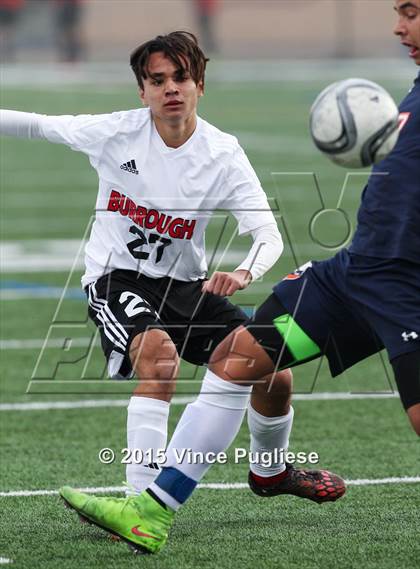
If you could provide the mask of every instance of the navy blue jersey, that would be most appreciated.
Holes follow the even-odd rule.
[[[399,109],[402,128],[396,145],[391,153],[373,169],[367,185],[363,192],[361,205],[358,214],[358,225],[351,245],[349,249],[351,253],[380,258],[398,258],[420,264],[420,73],[412,89],[402,102]],[[384,175],[375,175],[375,173],[387,173]]]
[[[274,287],[273,291],[287,312],[323,353],[327,355],[332,375],[334,376],[385,347],[391,361],[404,354],[420,350],[420,263],[415,264],[408,261],[360,256],[342,249],[332,258],[319,262],[307,263],[286,277]],[[277,346],[282,347],[277,335]],[[282,314],[273,314],[273,320]],[[289,342],[293,338],[289,332]]]

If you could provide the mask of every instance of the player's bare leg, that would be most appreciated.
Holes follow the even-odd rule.
[[[214,352],[209,369],[221,379],[235,383],[248,384],[254,382],[248,412],[248,423],[251,435],[250,450],[254,458],[263,452],[273,451],[273,460],[269,468],[255,460],[251,465],[249,475],[249,485],[253,492],[264,497],[287,494],[308,498],[319,503],[336,500],[345,493],[345,482],[335,474],[320,470],[297,470],[290,464],[286,463],[281,453],[275,460],[275,449],[287,450],[293,421],[293,409],[290,405],[292,390],[292,374],[289,368],[276,373],[273,361],[245,328],[241,327],[228,336]]]
[[[420,436],[420,403],[414,405],[409,408],[408,407],[407,413],[413,428],[417,435]]]
[[[143,397],[148,397],[168,402],[170,401],[174,392],[179,365],[179,357],[175,346],[167,332],[159,329],[151,329],[135,336],[131,343],[129,352],[132,365],[139,382],[132,394]]]
[[[289,413],[291,404],[293,376],[290,368],[274,374],[270,374],[264,377],[253,385],[250,403],[253,409],[260,414],[269,417],[276,417],[283,416]]]
[[[130,359],[138,381],[128,408],[127,425],[127,447],[134,450],[136,459],[127,464],[126,473],[127,481],[130,487],[139,493],[151,483],[160,471],[158,464],[167,442],[167,426],[169,411],[169,403],[174,392],[179,364],[179,357],[175,346],[167,333],[159,329],[151,329],[135,336],[130,345]],[[133,492],[129,487],[127,493]],[[144,453],[141,458],[140,452]]]

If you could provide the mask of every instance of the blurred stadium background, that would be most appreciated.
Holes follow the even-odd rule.
[[[399,46],[389,41],[389,31],[394,20],[389,0],[152,0],[1,0],[2,32],[8,31],[7,39],[2,36],[3,46],[14,44],[16,60],[45,61],[53,59],[55,46],[64,44],[63,29],[79,48],[73,56],[68,52],[67,59],[88,59],[92,61],[122,60],[132,47],[156,34],[170,30],[186,28],[197,33],[206,49],[225,58],[283,58],[386,57],[399,55]]]
[[[129,51],[150,37],[176,29],[195,31],[210,55],[205,96],[200,105],[200,115],[222,129],[237,135],[268,193],[287,244],[281,261],[260,281],[233,299],[251,311],[270,291],[273,283],[305,260],[330,256],[350,239],[367,169],[347,177],[345,171],[331,164],[314,149],[308,134],[308,109],[321,88],[335,80],[357,75],[378,81],[400,101],[410,86],[416,71],[392,33],[394,18],[392,0],[79,0],[0,0],[0,40],[1,46],[0,107],[51,114],[103,113],[138,106],[137,89],[128,62]],[[101,465],[96,455],[101,447],[125,447],[125,406],[132,384],[106,380],[103,357],[86,316],[86,304],[79,284],[83,261],[80,250],[94,208],[97,180],[85,157],[49,143],[0,139],[1,245],[1,392],[0,415],[2,451],[0,505],[3,532],[0,557],[23,567],[132,566],[139,563],[120,545],[109,542],[98,530],[80,528],[47,491],[66,483],[81,487],[117,487],[125,477],[122,464]],[[268,501],[255,500],[243,487],[200,490],[180,516],[169,545],[159,557],[140,560],[146,567],[221,567],[234,562],[243,567],[320,567],[409,568],[417,566],[420,546],[415,534],[420,504],[419,483],[418,444],[395,397],[387,357],[375,356],[333,381],[323,360],[295,370],[296,418],[291,450],[318,451],[322,466],[338,471],[352,482],[347,497],[332,507],[319,508],[290,498]],[[233,268],[247,249],[246,239],[237,239],[222,260],[223,247],[235,225],[231,220],[216,251],[223,220],[222,214],[209,227],[208,248],[211,267]],[[187,399],[198,389],[203,371],[184,364],[171,414],[172,429]],[[245,483],[247,464],[214,467],[204,482]],[[247,446],[247,430],[244,426],[236,445]],[[321,198],[314,182],[314,172],[319,182]],[[387,484],[371,483],[386,478]]]

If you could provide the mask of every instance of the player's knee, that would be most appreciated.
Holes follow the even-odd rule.
[[[415,421],[411,421],[412,426],[416,434],[420,437],[420,421],[414,422]]]
[[[420,403],[419,403],[412,406],[411,406],[407,409],[407,413],[410,420],[412,426],[417,435],[420,437]]]
[[[276,378],[277,386],[280,393],[288,394],[290,397],[292,393],[293,379],[292,369],[288,368],[277,373]]]
[[[254,391],[259,393],[262,395],[269,395],[278,400],[289,400],[291,396],[292,392],[293,377],[291,369],[286,369],[275,373],[274,373],[264,377],[254,384]]]
[[[168,334],[164,330],[156,329],[152,329],[136,335],[133,339],[130,346],[130,359],[134,370],[138,378],[160,379],[164,379],[168,380],[175,379],[179,365],[179,358],[176,347]]]
[[[276,374],[276,378],[279,383],[280,386],[282,386],[290,392],[292,391],[293,377],[292,369],[288,368],[281,371]]]
[[[250,333],[243,327],[239,327],[226,337],[217,347],[213,353],[209,363],[210,370],[218,376],[231,381],[246,382],[252,382],[274,371],[274,364],[263,348],[258,344]]]

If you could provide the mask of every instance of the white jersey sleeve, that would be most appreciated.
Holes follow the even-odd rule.
[[[39,119],[40,115],[33,113],[23,112],[11,110],[0,109],[0,133],[6,135],[22,138],[43,138],[40,128],[40,123]]]
[[[246,270],[250,272],[253,280],[263,276],[274,264],[280,256],[284,248],[282,237],[276,224],[270,224],[260,227],[252,231],[253,244],[247,256],[235,270]]]
[[[259,227],[270,224],[276,224],[274,216],[270,207],[265,193],[262,188],[259,180],[246,155],[242,148],[238,145],[228,166],[226,180],[229,193],[219,207],[230,211],[238,221],[238,231],[239,235],[247,234]]]
[[[0,133],[23,138],[34,138],[45,139],[51,142],[65,144],[74,150],[82,152],[88,155],[93,166],[95,166],[101,154],[103,142],[115,134],[118,130],[118,112],[111,115],[67,115],[53,116],[8,110],[0,110]]]

